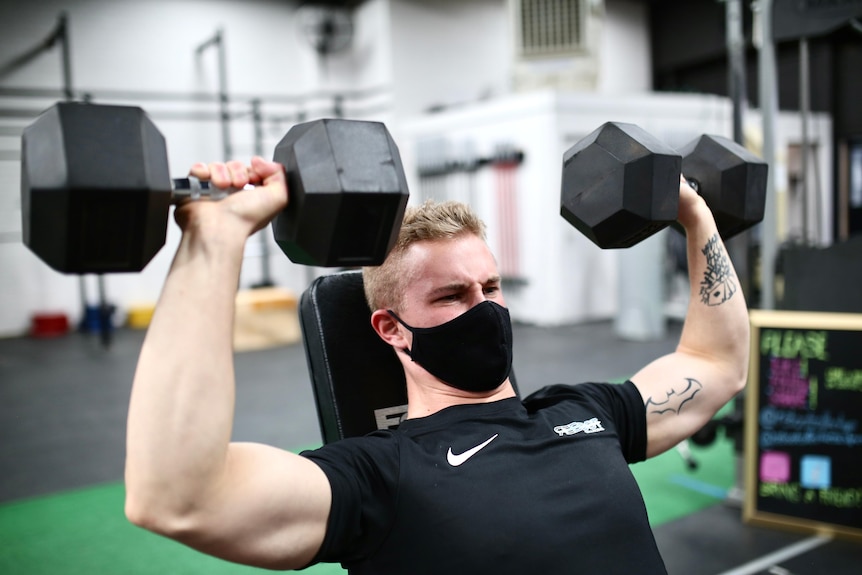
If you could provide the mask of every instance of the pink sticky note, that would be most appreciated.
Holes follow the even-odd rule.
[[[768,451],[761,454],[760,467],[760,480],[763,482],[785,483],[789,481],[790,477],[791,462],[789,453],[773,451]]]

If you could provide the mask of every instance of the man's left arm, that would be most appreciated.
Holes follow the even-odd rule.
[[[749,321],[744,295],[726,249],[719,235],[712,214],[704,201],[682,180],[680,191],[679,221],[685,229],[690,286],[690,300],[680,340],[675,351],[650,363],[631,378],[640,391],[645,404],[647,424],[647,457],[660,454],[693,434],[709,421],[719,409],[743,389],[747,378],[749,349]]]

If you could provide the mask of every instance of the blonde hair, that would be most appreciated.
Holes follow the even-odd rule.
[[[363,268],[363,276],[365,296],[371,310],[384,309],[400,309],[402,301],[403,283],[410,280],[403,264],[405,255],[410,246],[417,242],[450,239],[466,234],[473,234],[484,240],[486,239],[485,225],[467,205],[456,201],[437,202],[430,200],[421,205],[408,207],[405,213],[397,242],[381,266]]]

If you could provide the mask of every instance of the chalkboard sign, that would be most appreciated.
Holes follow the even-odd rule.
[[[751,311],[751,358],[746,400],[745,433],[745,496],[743,519],[751,524],[834,535],[862,541],[862,314],[764,311]]]

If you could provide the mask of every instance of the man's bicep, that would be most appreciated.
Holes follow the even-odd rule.
[[[719,383],[724,377],[713,363],[696,357],[674,352],[656,360],[635,374],[631,379],[640,392],[644,403],[647,426],[647,457],[655,456],[673,447],[702,428],[729,399],[724,391],[725,387]]]
[[[296,454],[265,445],[245,443],[234,443],[229,446],[228,461],[223,479],[211,499],[211,508],[203,512],[202,521],[208,526],[187,543],[200,550],[230,561],[272,569],[294,569],[306,566],[315,556],[324,539],[331,503],[330,485],[323,471],[313,462]]]

